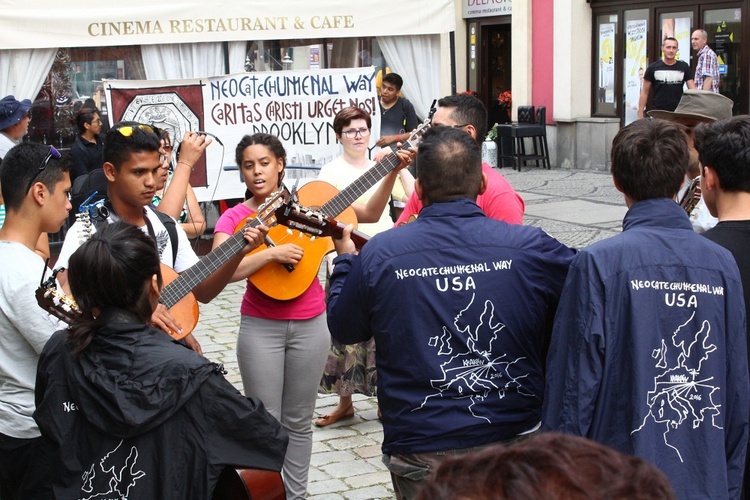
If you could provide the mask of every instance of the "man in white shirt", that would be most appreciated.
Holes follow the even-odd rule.
[[[161,167],[159,138],[150,126],[133,122],[121,122],[107,132],[104,144],[104,160],[103,169],[108,181],[106,213],[100,212],[102,220],[110,221],[121,220],[139,227],[152,236],[156,242],[162,263],[180,273],[199,261],[183,229],[176,224],[174,228],[177,241],[172,241],[165,223],[150,205],[155,191],[155,180]],[[213,299],[225,287],[244,254],[240,252],[191,290],[198,301],[205,303]],[[78,220],[68,231],[57,262],[58,267],[66,267],[71,254],[96,230],[95,224],[85,224]],[[180,159],[192,167],[211,141],[204,135],[190,133],[182,143]],[[152,324],[165,331],[181,332],[182,327],[164,306],[160,304],[152,317]],[[243,249],[246,253],[262,243],[266,228],[245,228],[245,238],[250,244]],[[185,337],[185,344],[202,355],[202,350],[196,339],[191,334]],[[67,286],[66,273],[60,273],[59,278],[63,286]]]
[[[59,231],[66,219],[70,208],[69,195],[71,186],[67,164],[60,160],[60,154],[53,147],[34,144],[21,144],[10,149],[4,158],[0,176],[7,212],[5,222],[0,230],[0,306],[0,499],[28,498],[45,492],[46,487],[43,461],[38,451],[40,432],[32,416],[35,409],[34,396],[37,363],[42,349],[49,338],[60,325],[36,303],[35,292],[43,275],[48,270],[45,262],[34,250],[42,233]]]

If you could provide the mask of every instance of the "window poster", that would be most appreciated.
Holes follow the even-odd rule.
[[[647,51],[647,20],[631,20],[626,23],[626,37],[624,74],[625,94],[625,125],[637,120],[638,105],[643,84],[643,78],[645,70],[648,64]]]
[[[614,74],[615,70],[614,59],[615,37],[615,23],[604,23],[599,25],[599,78],[597,98],[598,102],[613,104],[615,100],[614,97]]]

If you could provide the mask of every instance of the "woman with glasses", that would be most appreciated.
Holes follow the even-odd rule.
[[[156,191],[153,198],[153,204],[159,212],[169,215],[175,219],[185,231],[190,239],[197,238],[203,234],[206,228],[206,222],[196,196],[192,187],[189,183],[190,176],[195,159],[182,159],[173,165],[172,158],[173,148],[169,133],[166,129],[155,129],[159,135],[161,147],[160,151],[162,162],[158,177],[156,179]],[[189,133],[185,135],[185,140],[190,140]]]
[[[100,117],[99,110],[96,108],[82,107],[78,113],[72,121],[79,133],[70,151],[73,161],[73,165],[71,171],[71,182],[77,177],[88,173],[96,169],[101,168],[104,162],[103,157],[103,140],[100,136],[102,128],[102,121]]]
[[[375,349],[373,340],[364,343],[344,346],[332,339],[331,350],[321,382],[322,389],[328,392],[337,392],[340,397],[337,407],[328,414],[322,416],[315,421],[316,426],[327,426],[341,419],[354,416],[352,394],[357,393],[374,396],[376,389]],[[318,179],[329,183],[339,190],[343,189],[359,178],[376,163],[367,156],[370,139],[371,118],[368,113],[357,107],[348,107],[340,111],[334,119],[333,126],[336,136],[343,148],[343,154],[322,168]],[[395,200],[405,202],[413,191],[414,180],[407,168],[392,172],[361,196],[352,206],[360,223],[358,229],[368,235],[372,236],[394,226],[388,207],[388,193]],[[377,216],[373,219],[367,213],[366,207],[372,207],[372,199],[385,193],[385,197],[379,205]],[[380,188],[383,183],[392,186],[389,191]]]

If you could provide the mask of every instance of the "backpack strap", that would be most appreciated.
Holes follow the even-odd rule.
[[[159,212],[150,206],[147,208],[151,209],[155,213],[166,229],[169,236],[173,255],[173,268],[175,264],[177,257],[179,240],[177,235],[176,222],[173,218],[166,214]]]

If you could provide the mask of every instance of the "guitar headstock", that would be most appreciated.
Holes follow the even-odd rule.
[[[275,216],[278,223],[316,237],[333,236],[332,228],[329,225],[329,219],[322,213],[305,207],[292,200],[282,206],[278,207],[275,211]]]
[[[77,318],[81,315],[80,309],[73,299],[57,291],[55,276],[62,269],[57,269],[50,278],[40,284],[35,293],[38,305],[43,309],[53,316],[71,326]]]
[[[432,127],[431,122],[431,116],[418,125],[418,127],[411,132],[409,138],[402,145],[401,149],[409,149],[415,147],[417,147],[425,133]]]
[[[314,237],[327,237],[340,238],[342,234],[343,230],[346,226],[334,219],[326,216],[322,213],[308,208],[301,205],[292,199],[287,203],[276,210],[275,214],[277,222],[288,227],[313,236]],[[369,236],[356,230],[352,232],[352,239],[357,247],[360,248],[369,240]]]
[[[258,209],[254,220],[263,225],[270,225],[274,223],[276,212],[279,208],[284,206],[292,200],[292,195],[286,187],[282,185],[280,189],[270,195]]]

